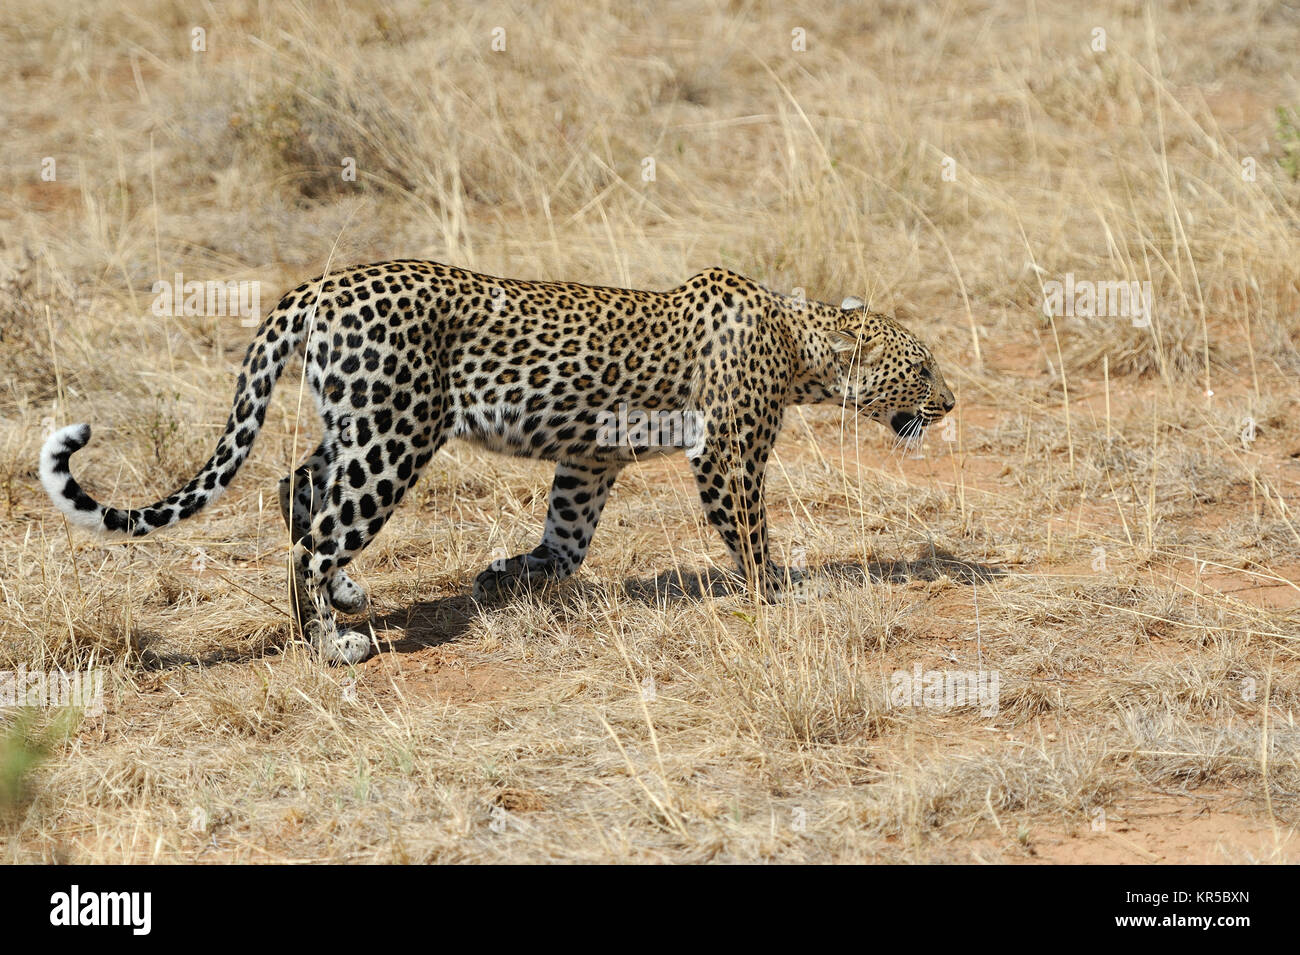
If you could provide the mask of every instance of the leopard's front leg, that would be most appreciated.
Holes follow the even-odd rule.
[[[725,415],[705,414],[701,416],[698,440],[687,452],[707,518],[720,535],[736,567],[743,576],[750,590],[766,599],[775,599],[782,591],[783,575],[770,559],[764,497],[765,470],[780,420],[780,409],[760,407]]]

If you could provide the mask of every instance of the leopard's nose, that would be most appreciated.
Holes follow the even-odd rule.
[[[951,411],[955,406],[955,399],[950,395],[944,395],[941,400],[941,405],[945,414]]]

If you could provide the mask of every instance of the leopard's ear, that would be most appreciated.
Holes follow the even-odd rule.
[[[882,336],[876,335],[864,336],[853,330],[838,329],[831,332],[831,345],[836,354],[843,357],[854,356],[858,362],[874,362],[883,354],[884,344]]]
[[[841,329],[832,330],[830,337],[832,347],[837,354],[851,351],[857,348],[859,343],[859,337],[855,332]]]
[[[841,304],[841,309],[846,310],[851,310],[863,308],[865,304],[861,299],[853,296],[850,296],[845,298]]]

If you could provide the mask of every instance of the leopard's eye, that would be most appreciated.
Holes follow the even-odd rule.
[[[923,380],[932,380],[933,376],[928,366],[922,366],[920,370],[920,375]]]

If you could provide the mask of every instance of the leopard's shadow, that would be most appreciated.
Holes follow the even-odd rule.
[[[151,630],[134,633],[132,638],[139,656],[139,671],[144,672],[154,672],[193,667],[201,669],[227,663],[244,664],[265,656],[283,653],[283,647],[275,644],[259,649],[218,647],[195,653],[190,653],[169,649],[166,635]]]
[[[1003,567],[966,560],[945,551],[927,549],[914,559],[874,559],[862,562],[832,562],[791,574],[794,579],[820,579],[853,584],[936,580],[944,576],[964,586],[985,582],[1008,573]],[[396,640],[379,639],[382,652],[409,653],[454,641],[467,631],[471,622],[482,612],[492,613],[511,603],[480,604],[467,594],[458,594],[416,603],[378,615],[368,621],[377,633],[398,629],[403,634]],[[645,578],[629,578],[614,586],[579,578],[539,599],[562,601],[594,596],[624,596],[640,603],[655,605],[731,595],[739,592],[735,576],[720,570],[689,570],[678,568]]]
[[[380,652],[410,653],[452,642],[461,637],[480,613],[497,611],[510,603],[479,604],[467,593],[458,593],[348,621],[348,625],[363,630],[368,624],[380,637]],[[958,584],[973,585],[1007,574],[1006,568],[967,560],[942,550],[927,548],[914,559],[872,559],[865,562],[831,562],[790,574],[794,580],[817,579],[854,584],[937,580],[944,575]],[[696,570],[675,568],[650,577],[630,578],[614,585],[581,578],[556,588],[552,593],[526,599],[562,601],[598,596],[630,599],[643,604],[657,605],[733,595],[740,591],[735,576],[718,569]],[[139,636],[143,670],[166,670],[184,666],[206,667],[224,663],[245,663],[259,657],[283,652],[283,646],[268,646],[260,650],[240,649],[218,649],[199,654],[167,652],[162,635],[150,632]],[[386,639],[385,633],[399,632],[397,639]]]
[[[871,559],[865,563],[853,561],[830,562],[801,570],[789,569],[793,582],[824,580],[839,583],[904,583],[915,580],[932,581],[945,576],[958,584],[971,585],[984,582],[1007,573],[1005,568],[964,559],[946,551],[928,548],[914,559]],[[722,570],[688,571],[678,568],[651,577],[625,580],[622,585],[624,591],[632,600],[659,605],[669,602],[697,600],[706,596],[719,597],[735,594],[738,590],[735,576]]]
[[[471,621],[479,614],[481,606],[468,594],[461,593],[435,599],[418,601],[406,607],[375,615],[368,622],[377,634],[393,630],[401,631],[402,636],[391,641],[380,635],[379,644],[382,652],[410,653],[451,642],[463,635],[469,627]],[[367,621],[360,621],[354,626],[363,627]]]
[[[416,602],[405,607],[389,609],[369,617],[340,617],[340,625],[365,632],[372,628],[378,637],[380,652],[410,653],[451,642],[461,637],[481,608],[468,594],[456,594],[446,597]],[[287,624],[282,635],[270,637],[260,648],[216,648],[196,653],[179,652],[167,649],[167,640],[163,635],[152,631],[136,634],[142,671],[163,671],[188,667],[205,668],[228,663],[244,664],[260,658],[282,655],[292,640]],[[396,639],[390,639],[396,630]]]

